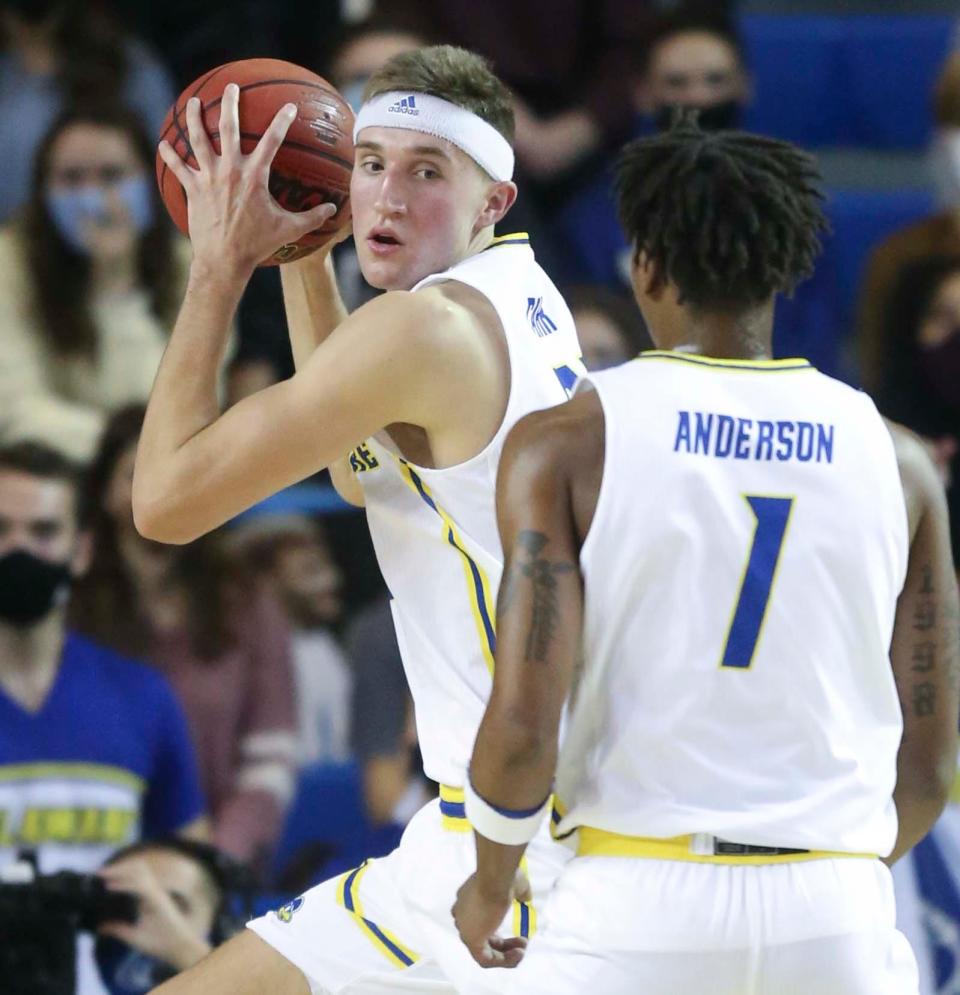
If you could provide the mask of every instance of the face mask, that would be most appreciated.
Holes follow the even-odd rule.
[[[960,208],[960,128],[942,128],[936,135],[930,150],[930,166],[937,195],[937,203],[944,208]]]
[[[732,99],[699,108],[698,124],[703,131],[712,131],[736,129],[740,123],[742,111],[742,106],[737,100]],[[669,130],[673,122],[675,112],[680,105],[667,104],[660,107],[654,112],[654,125],[657,131],[662,132]]]
[[[942,403],[960,412],[960,326],[943,342],[937,346],[920,350],[918,361],[921,372],[933,392]]]
[[[25,627],[34,624],[49,614],[54,607],[64,603],[68,595],[72,579],[68,562],[52,562],[18,548],[0,557],[0,620],[19,627]]]
[[[177,972],[166,964],[137,950],[114,938],[108,937],[98,937],[95,944],[95,958],[100,977],[110,995],[144,995],[166,980],[175,976]]]
[[[357,77],[347,82],[340,89],[341,95],[354,112],[358,113],[362,105],[362,95],[368,79],[367,77]]]
[[[89,186],[71,190],[47,193],[46,204],[51,217],[61,236],[73,250],[85,254],[89,253],[88,230],[91,225],[102,225],[110,223],[111,213],[108,207],[107,191],[101,186]],[[154,219],[154,207],[148,182],[145,176],[134,176],[121,181],[116,188],[134,230],[138,235],[151,226]]]

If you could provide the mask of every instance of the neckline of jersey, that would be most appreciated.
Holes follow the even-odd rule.
[[[528,232],[516,232],[493,237],[492,241],[483,251],[487,251],[490,249],[503,245],[514,245],[531,244]]]
[[[807,359],[799,357],[763,360],[737,359],[728,359],[664,350],[649,350],[639,354],[635,359],[665,359],[712,367],[757,370],[814,370],[813,366]]]

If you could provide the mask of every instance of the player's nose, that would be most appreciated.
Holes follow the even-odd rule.
[[[388,170],[384,170],[381,174],[381,179],[377,191],[374,207],[382,216],[395,216],[406,212],[406,199],[401,185],[397,178]]]

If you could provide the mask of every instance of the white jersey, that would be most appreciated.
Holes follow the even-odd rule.
[[[583,668],[570,698],[556,783],[558,836],[583,826],[630,837],[668,838],[702,833],[745,844],[886,855],[894,844],[897,824],[892,798],[902,721],[889,655],[896,603],[904,581],[908,551],[907,515],[891,437],[868,396],[817,372],[805,360],[726,361],[652,351],[623,366],[588,377],[603,404],[606,461],[595,515],[580,556],[585,585]]]
[[[510,393],[503,421],[489,444],[473,458],[447,469],[426,469],[401,458],[385,434],[365,442],[350,458],[363,489],[369,526],[380,567],[390,593],[398,640],[415,707],[418,736],[427,776],[443,784],[462,786],[477,730],[491,689],[495,638],[495,601],[502,570],[502,553],[495,517],[495,483],[502,446],[508,430],[526,413],[564,402],[583,369],[573,320],[563,298],[536,262],[525,234],[497,238],[489,248],[414,286],[414,291],[450,280],[475,288],[489,300],[501,321],[509,351]]]

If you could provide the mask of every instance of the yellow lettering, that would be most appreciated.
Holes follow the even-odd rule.
[[[47,809],[45,821],[44,834],[46,840],[58,842],[73,842],[76,838],[78,821],[75,810],[71,808]]]

